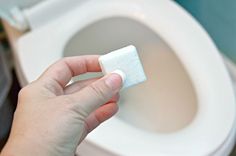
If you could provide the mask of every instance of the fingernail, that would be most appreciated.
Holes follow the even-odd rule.
[[[114,72],[113,72],[109,74],[105,80],[105,83],[113,90],[121,89],[123,82],[123,78],[121,77],[123,77],[120,73]]]
[[[126,77],[125,73],[121,70],[116,70],[110,73],[115,73],[119,75],[120,77],[121,75],[122,80],[122,84],[124,84]]]

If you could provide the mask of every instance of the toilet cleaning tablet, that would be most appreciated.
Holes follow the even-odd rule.
[[[103,55],[99,57],[99,63],[101,67],[102,71],[104,75],[112,72],[117,73],[122,76],[123,82],[123,87],[122,89],[133,86],[146,80],[146,77],[140,60],[136,49],[133,45],[128,46],[111,52],[107,54]]]

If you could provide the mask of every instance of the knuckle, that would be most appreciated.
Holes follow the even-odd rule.
[[[21,102],[25,102],[32,99],[32,95],[31,97],[32,93],[31,86],[29,85],[30,86],[26,86],[21,89],[18,94],[18,101],[19,105]]]
[[[26,96],[30,93],[30,89],[29,86],[25,86],[27,87],[23,87],[20,91],[19,90],[18,97],[22,97]]]
[[[22,88],[21,89],[18,93],[18,98],[25,97],[31,97],[32,99],[32,95],[34,95],[37,90],[37,87],[34,86],[36,86],[36,82],[34,81],[32,82],[31,83],[27,85]]]
[[[64,62],[68,60],[68,57],[64,57],[60,59],[56,62]]]
[[[92,93],[92,95],[94,95],[100,100],[98,101],[105,102],[106,102],[106,101],[108,97],[107,93],[105,92],[106,88],[104,87],[99,87],[95,84],[91,84],[90,87],[89,87]]]
[[[76,118],[78,118],[80,120],[84,120],[88,115],[89,114],[84,107],[86,106],[84,105],[77,100],[76,100],[71,96],[64,96],[60,99],[59,104],[60,102],[63,106],[63,110],[69,112],[71,114],[75,114]]]
[[[75,102],[75,98],[74,100],[72,96],[62,96],[62,98],[60,99],[62,103],[68,105],[66,106],[73,105]]]

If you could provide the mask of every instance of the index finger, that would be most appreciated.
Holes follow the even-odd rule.
[[[40,76],[39,80],[43,80],[46,82],[53,83],[50,81],[55,81],[55,83],[59,84],[63,89],[69,81],[70,81],[73,76],[75,76],[88,72],[97,72],[101,71],[101,69],[98,61],[99,55],[85,55],[83,56],[78,56],[70,57],[66,57],[60,60],[53,64]]]

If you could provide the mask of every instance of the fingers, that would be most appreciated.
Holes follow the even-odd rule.
[[[83,73],[90,72],[96,72],[101,71],[100,64],[99,66],[98,59],[99,55],[84,55],[86,56],[67,57],[62,59],[58,61],[52,65],[40,76],[39,80],[44,80],[44,82],[52,84],[52,80],[56,82],[56,84],[58,84],[63,88],[65,87],[67,83],[71,80],[72,77]]]
[[[103,105],[93,112],[86,118],[84,122],[85,122],[85,131],[83,131],[83,133],[80,139],[79,143],[81,143],[87,135],[89,133],[103,122],[108,119],[112,117],[118,111],[118,107],[117,103],[119,99],[119,95],[118,94],[113,97],[112,98],[109,102]]]
[[[121,76],[115,73],[114,73],[107,75],[91,84],[81,90],[80,91],[73,94],[67,95],[68,96],[76,102],[75,110],[76,109],[81,112],[80,113],[84,115],[85,118],[91,113],[97,109],[97,108],[106,103],[114,96],[118,93],[122,86],[122,80]]]
[[[116,103],[115,102],[111,102],[111,103],[106,104],[100,107],[89,115],[86,119],[85,121],[86,125],[86,132],[88,133],[90,132],[98,126],[103,122],[110,118],[118,111],[118,107]]]
[[[91,78],[93,79],[89,79],[76,82],[69,85],[64,89],[64,94],[71,94],[76,92],[82,89],[88,85],[94,82],[100,78]]]

